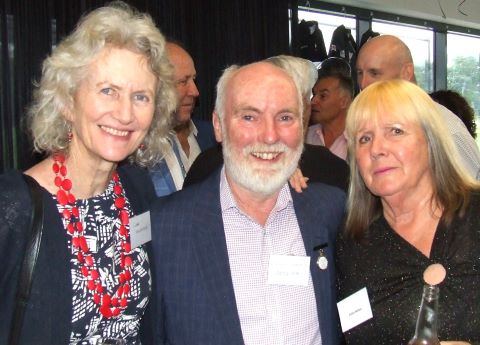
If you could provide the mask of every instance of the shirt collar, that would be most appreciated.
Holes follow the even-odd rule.
[[[192,132],[195,137],[198,136],[198,130],[195,125],[193,121],[191,120],[190,119],[189,130],[189,136],[190,134],[191,136]]]

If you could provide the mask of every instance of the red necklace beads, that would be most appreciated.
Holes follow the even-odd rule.
[[[120,256],[120,263],[121,271],[118,276],[119,285],[115,293],[110,295],[106,292],[106,288],[101,284],[99,273],[96,267],[96,264],[83,234],[84,229],[82,223],[79,218],[79,211],[75,204],[76,198],[70,191],[72,187],[72,183],[70,179],[66,178],[67,173],[67,169],[65,165],[65,157],[62,153],[57,153],[53,155],[54,162],[52,168],[56,176],[54,180],[55,185],[59,188],[56,195],[58,203],[65,207],[60,216],[64,219],[65,229],[72,237],[71,242],[73,247],[76,251],[77,260],[82,274],[87,280],[87,288],[92,294],[94,303],[99,305],[99,311],[104,317],[109,318],[117,316],[126,308],[128,303],[127,299],[130,289],[129,282],[132,276],[131,272],[132,260],[130,256],[131,248],[129,241],[129,230],[127,226],[129,223],[129,216],[125,207],[125,200],[122,187],[119,182],[119,178],[118,174],[115,170],[112,175],[115,184],[113,188],[115,197],[114,204],[119,211],[118,216],[121,224],[118,228],[118,232],[121,243]]]

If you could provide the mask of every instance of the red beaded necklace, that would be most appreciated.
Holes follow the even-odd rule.
[[[99,311],[104,317],[109,318],[117,316],[126,308],[128,303],[127,299],[130,289],[129,282],[132,276],[131,271],[132,260],[130,256],[131,248],[130,244],[128,240],[129,234],[129,230],[127,226],[129,223],[129,216],[125,207],[125,200],[122,187],[119,183],[119,176],[115,170],[112,175],[115,184],[113,188],[115,197],[114,204],[119,211],[118,216],[121,224],[118,228],[118,231],[121,243],[120,256],[120,263],[121,271],[118,277],[119,285],[115,293],[110,295],[106,292],[106,288],[101,284],[100,277],[86,240],[83,234],[83,225],[79,218],[79,211],[75,204],[76,198],[70,191],[72,187],[72,183],[70,179],[66,178],[67,173],[67,169],[65,165],[65,157],[62,153],[57,153],[53,155],[54,162],[52,168],[55,175],[54,183],[59,188],[56,195],[58,203],[65,207],[61,215],[64,219],[65,229],[72,237],[71,243],[76,252],[77,260],[82,274],[87,281],[87,288],[92,294],[94,303],[99,305]]]

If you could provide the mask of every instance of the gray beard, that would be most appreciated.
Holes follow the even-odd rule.
[[[275,164],[274,171],[266,171],[258,169],[249,162],[247,160],[248,153],[244,152],[242,157],[234,157],[234,153],[228,138],[224,138],[222,145],[226,173],[235,183],[252,192],[265,196],[270,196],[278,192],[285,184],[296,169],[303,150],[303,139],[295,149],[285,148],[284,155],[286,155],[283,160]],[[264,147],[274,146],[276,145],[264,145]]]

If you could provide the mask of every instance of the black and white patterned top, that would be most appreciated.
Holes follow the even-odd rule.
[[[119,316],[108,319],[102,316],[99,310],[99,306],[94,303],[92,294],[87,287],[88,280],[83,276],[76,256],[77,250],[73,248],[71,242],[72,236],[65,231],[71,258],[70,263],[73,289],[72,302],[73,313],[72,322],[72,330],[70,336],[70,344],[96,344],[106,339],[124,339],[127,344],[140,344],[138,337],[140,319],[148,303],[151,286],[151,279],[148,259],[146,251],[140,246],[132,250],[132,277],[130,281],[130,291],[127,299],[128,305]],[[118,230],[120,223],[118,216],[118,211],[114,205],[113,179],[109,184],[105,192],[92,198],[76,201],[80,219],[84,227],[84,235],[88,244],[90,252],[94,258],[95,264],[100,276],[100,280],[109,295],[113,294],[119,286],[118,276],[121,271],[120,262],[120,241]],[[131,205],[126,198],[125,209],[132,218]],[[57,203],[57,207],[61,213],[65,207]]]

